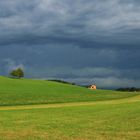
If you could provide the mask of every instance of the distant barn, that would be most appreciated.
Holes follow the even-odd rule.
[[[98,89],[97,88],[97,86],[95,85],[91,85],[89,88],[89,89],[94,90]]]

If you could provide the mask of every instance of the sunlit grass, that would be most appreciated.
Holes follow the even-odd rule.
[[[44,139],[53,140],[97,140],[117,140],[121,139],[128,140],[134,139],[135,140],[139,140],[140,136],[140,101],[134,102],[129,102],[129,98],[127,103],[125,102],[120,104],[115,101],[117,104],[98,104],[93,105],[68,107],[52,108],[35,109],[25,110],[6,110],[0,111],[0,138],[6,139],[10,139],[12,138],[17,140],[20,139],[30,139],[32,140],[37,139],[46,140]]]

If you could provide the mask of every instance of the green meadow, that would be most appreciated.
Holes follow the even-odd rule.
[[[49,81],[38,80],[22,79],[13,79],[4,77],[0,77],[0,140],[121,140],[140,140],[140,92],[122,92],[107,90],[98,90],[94,91],[82,87],[65,84]]]
[[[0,106],[22,105],[35,104],[41,104],[60,103],[76,102],[91,101],[95,101],[108,100],[124,98],[131,97],[137,95],[139,94],[137,93],[133,93],[129,94],[126,92],[120,92],[105,90],[100,90],[94,91],[78,86],[76,86],[49,81],[40,80],[20,79],[15,79],[3,77],[0,77]]]

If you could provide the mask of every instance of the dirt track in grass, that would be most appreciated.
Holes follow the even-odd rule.
[[[49,104],[44,104],[34,105],[30,105],[14,106],[6,106],[0,107],[0,110],[27,110],[32,109],[47,108],[58,108],[65,107],[80,106],[85,106],[96,105],[111,104],[115,104],[128,103],[139,102],[140,100],[140,95],[138,95],[136,96],[123,99],[111,100],[103,101],[99,101],[85,102],[81,102],[69,103],[65,103]]]

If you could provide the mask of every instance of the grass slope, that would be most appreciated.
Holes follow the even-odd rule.
[[[134,93],[120,92],[104,90],[98,90],[94,91],[84,88],[76,86],[59,83],[50,81],[37,80],[21,79],[13,79],[4,77],[0,77],[0,106],[20,105],[37,104],[41,104],[58,103],[77,102],[91,101],[108,100],[115,99],[119,99],[123,98],[130,97],[137,95],[139,93]]]
[[[17,79],[13,79],[2,77],[0,77],[0,140],[66,140],[130,140],[140,140],[140,93],[119,92],[113,91],[102,90],[92,91],[88,89],[76,86],[68,85],[54,82],[37,80]]]

